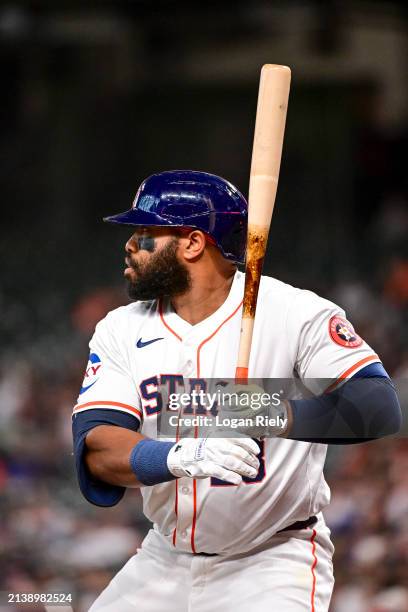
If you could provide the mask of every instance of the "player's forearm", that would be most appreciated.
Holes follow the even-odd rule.
[[[96,479],[109,484],[125,487],[138,487],[143,486],[138,480],[130,466],[130,456],[132,451],[136,444],[145,438],[145,436],[125,428],[108,425],[100,425],[89,431],[86,437],[86,449],[84,458],[87,467],[91,475]]]

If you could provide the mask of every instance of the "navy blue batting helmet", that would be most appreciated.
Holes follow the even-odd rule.
[[[104,218],[104,221],[135,226],[160,226],[189,227],[199,229],[211,237],[226,258],[237,263],[245,263],[247,217],[247,202],[240,192],[230,183],[222,178],[206,172],[179,170],[154,174],[143,181],[136,195],[131,210]]]

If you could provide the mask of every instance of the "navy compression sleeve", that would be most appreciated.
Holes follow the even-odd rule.
[[[288,438],[303,441],[318,442],[328,444],[351,444],[370,440],[397,433],[401,427],[402,419],[401,410],[394,386],[381,364],[374,364],[375,368],[369,366],[347,381],[339,388],[329,393],[309,399],[291,400],[293,423]]]
[[[118,410],[97,408],[77,413],[73,416],[72,429],[73,435],[74,451],[78,481],[82,493],[87,500],[94,505],[106,507],[115,505],[123,498],[126,488],[102,482],[92,477],[87,468],[84,460],[85,440],[87,434],[90,430],[99,425],[113,425],[126,428],[135,431],[139,429],[140,423],[138,419],[134,416]]]

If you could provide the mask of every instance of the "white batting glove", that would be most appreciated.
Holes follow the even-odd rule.
[[[222,405],[221,410],[221,417],[226,417],[234,419],[249,419],[252,424],[239,426],[238,432],[257,438],[266,437],[274,437],[282,434],[286,431],[288,417],[286,404],[283,400],[277,405],[272,401],[268,393],[261,387],[255,384],[241,385],[231,383],[222,388],[222,394],[231,394],[232,401]],[[258,423],[256,417],[266,417]]]
[[[176,477],[188,477],[201,479],[209,477],[214,477],[237,485],[242,482],[242,476],[255,478],[259,469],[259,461],[256,456],[261,451],[255,441],[249,438],[183,438],[171,448],[167,458],[168,469]]]

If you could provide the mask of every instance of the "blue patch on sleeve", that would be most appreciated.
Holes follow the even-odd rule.
[[[82,394],[92,387],[98,380],[100,375],[102,364],[101,358],[95,353],[90,353],[87,364],[84,377],[81,388],[79,394],[80,395]]]

